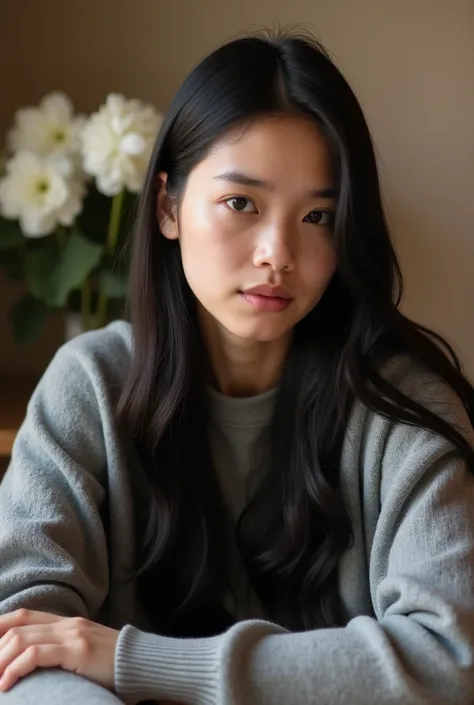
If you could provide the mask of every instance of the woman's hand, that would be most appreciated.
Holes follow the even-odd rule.
[[[119,632],[81,617],[66,618],[47,613],[22,609],[0,616],[0,691],[7,691],[22,677],[41,667],[59,667],[85,677],[110,690],[114,689],[114,654]]]

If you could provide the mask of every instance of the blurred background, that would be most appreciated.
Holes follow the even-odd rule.
[[[406,283],[403,309],[409,316],[445,335],[459,353],[469,375],[474,377],[474,232],[474,1],[468,0],[242,0],[232,3],[221,0],[175,0],[168,2],[152,0],[0,0],[0,63],[2,70],[0,109],[0,142],[12,123],[17,108],[37,104],[46,93],[56,90],[65,91],[78,111],[89,113],[97,109],[111,91],[152,104],[164,114],[181,81],[198,60],[224,40],[238,36],[242,31],[277,25],[310,28],[329,49],[361,101],[375,141],[389,218]],[[8,308],[21,295],[22,284],[0,277],[0,373],[40,374],[65,337],[61,314],[50,317],[38,341],[27,345],[15,342],[7,318]]]

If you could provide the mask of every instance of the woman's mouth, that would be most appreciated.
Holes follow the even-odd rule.
[[[276,286],[266,283],[249,288],[239,292],[239,295],[250,305],[259,311],[276,312],[281,312],[288,308],[293,299],[287,289],[281,286]]]
[[[246,292],[240,292],[240,294],[244,300],[257,310],[264,312],[281,312],[287,309],[291,303],[292,299],[288,299],[279,297],[245,293]]]

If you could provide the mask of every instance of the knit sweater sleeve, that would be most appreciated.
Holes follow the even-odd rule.
[[[23,607],[69,616],[93,617],[102,604],[108,591],[108,567],[106,542],[101,515],[105,502],[106,461],[101,421],[97,396],[101,394],[100,381],[91,374],[91,358],[83,353],[84,343],[72,341],[60,349],[44,374],[30,400],[25,419],[16,437],[9,466],[0,487],[0,613]]]
[[[361,472],[372,473],[370,481],[378,483],[379,516],[370,547],[368,569],[374,616],[356,616],[345,627],[292,633],[266,621],[242,621],[220,636],[201,639],[172,639],[142,632],[129,625],[121,631],[116,652],[116,690],[127,705],[146,699],[170,700],[197,705],[312,705],[419,705],[464,704],[474,700],[474,479],[452,444],[431,432],[374,417],[364,425],[365,465]],[[455,405],[460,427],[467,428],[466,416],[459,403]],[[446,395],[437,398],[437,405],[453,406]]]

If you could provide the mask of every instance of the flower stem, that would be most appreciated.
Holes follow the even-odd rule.
[[[120,222],[120,217],[122,209],[124,196],[124,192],[123,190],[113,198],[112,202],[106,246],[106,254],[113,256],[116,248],[118,238]]]
[[[120,220],[124,197],[124,192],[123,190],[113,198],[112,202],[107,239],[105,247],[105,254],[112,258],[116,250],[119,232]],[[102,326],[106,324],[107,314],[107,306],[108,302],[107,297],[104,291],[100,289],[99,294],[97,314],[97,322],[98,326]]]
[[[107,312],[107,308],[108,300],[106,295],[101,288],[99,294],[97,312],[97,326],[100,327],[104,326],[106,323]]]
[[[81,312],[84,330],[86,331],[90,330],[91,309],[91,284],[88,276],[84,281],[82,285],[81,298]]]

